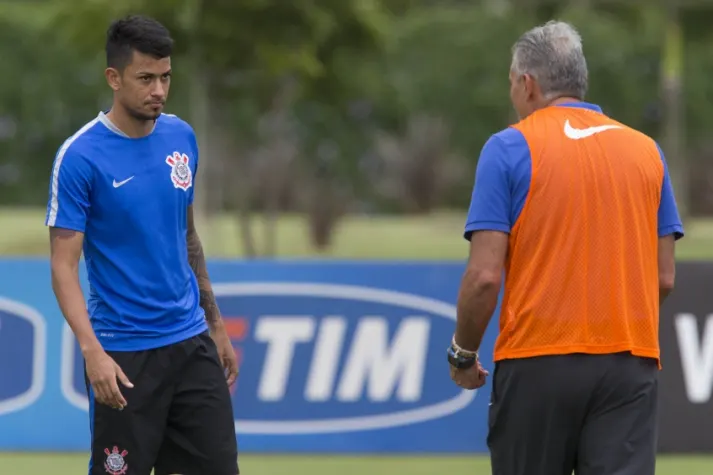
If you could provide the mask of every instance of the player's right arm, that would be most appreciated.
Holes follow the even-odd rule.
[[[79,262],[82,251],[84,233],[73,230],[57,227],[50,227],[51,271],[52,287],[61,310],[78,341],[81,350],[83,354],[95,352],[102,349],[101,345],[96,337],[90,322],[79,280]]]
[[[90,207],[90,196],[92,180],[92,170],[82,156],[75,153],[67,147],[63,147],[58,154],[53,167],[46,223],[50,231],[50,252],[52,287],[62,312],[78,341],[87,365],[87,372],[98,402],[122,409],[127,404],[117,385],[117,378],[131,388],[131,384],[117,364],[105,353],[92,328],[79,280],[79,263],[82,252],[85,227]]]
[[[658,235],[659,239],[658,246],[659,299],[661,304],[672,291],[675,284],[675,242],[685,234],[678,210],[667,164],[662,151],[659,146],[659,151],[664,167],[664,173],[661,196],[658,212]]]

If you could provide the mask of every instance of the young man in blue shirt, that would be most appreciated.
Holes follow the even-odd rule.
[[[114,22],[108,30],[106,46],[107,63],[106,78],[114,93],[113,107],[84,126],[60,147],[52,171],[46,224],[50,228],[52,283],[61,310],[77,338],[85,360],[92,442],[89,474],[142,475],[194,474],[237,475],[237,447],[229,387],[238,375],[236,357],[217,308],[193,218],[193,181],[200,158],[193,128],[176,116],[162,113],[170,85],[173,41],[164,26],[146,17],[132,16]],[[80,285],[77,268],[83,250],[91,290],[86,304]]]

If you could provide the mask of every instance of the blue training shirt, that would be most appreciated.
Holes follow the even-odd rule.
[[[83,252],[90,286],[88,310],[94,331],[106,351],[139,351],[169,345],[192,337],[207,330],[204,312],[200,306],[197,280],[189,264],[187,250],[187,207],[193,203],[193,178],[196,173],[199,155],[194,131],[187,123],[173,115],[161,114],[149,136],[133,139],[115,127],[103,113],[84,126],[61,146],[54,161],[45,225],[84,232]]]
[[[481,230],[501,231],[508,234],[520,215],[529,192],[532,165],[530,150],[525,138],[520,131],[514,128],[508,128],[492,136],[483,147],[477,166],[475,181],[465,227],[465,238],[469,240],[472,233]],[[659,146],[659,150],[664,166],[664,174],[660,204],[658,212],[658,237],[674,234],[676,240],[682,237],[684,232],[677,207],[666,161],[663,152]],[[594,104],[579,102],[558,105],[564,107],[582,107],[602,113],[601,108]]]

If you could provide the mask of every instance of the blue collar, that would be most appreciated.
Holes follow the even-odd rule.
[[[598,105],[585,102],[568,102],[566,103],[557,104],[557,106],[566,107],[570,107],[581,108],[591,110],[602,114],[602,109]]]

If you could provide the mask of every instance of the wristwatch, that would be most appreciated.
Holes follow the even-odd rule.
[[[455,341],[455,337],[454,337],[447,351],[448,360],[450,365],[457,369],[468,369],[475,365],[478,360],[478,354],[479,353],[462,349]]]

